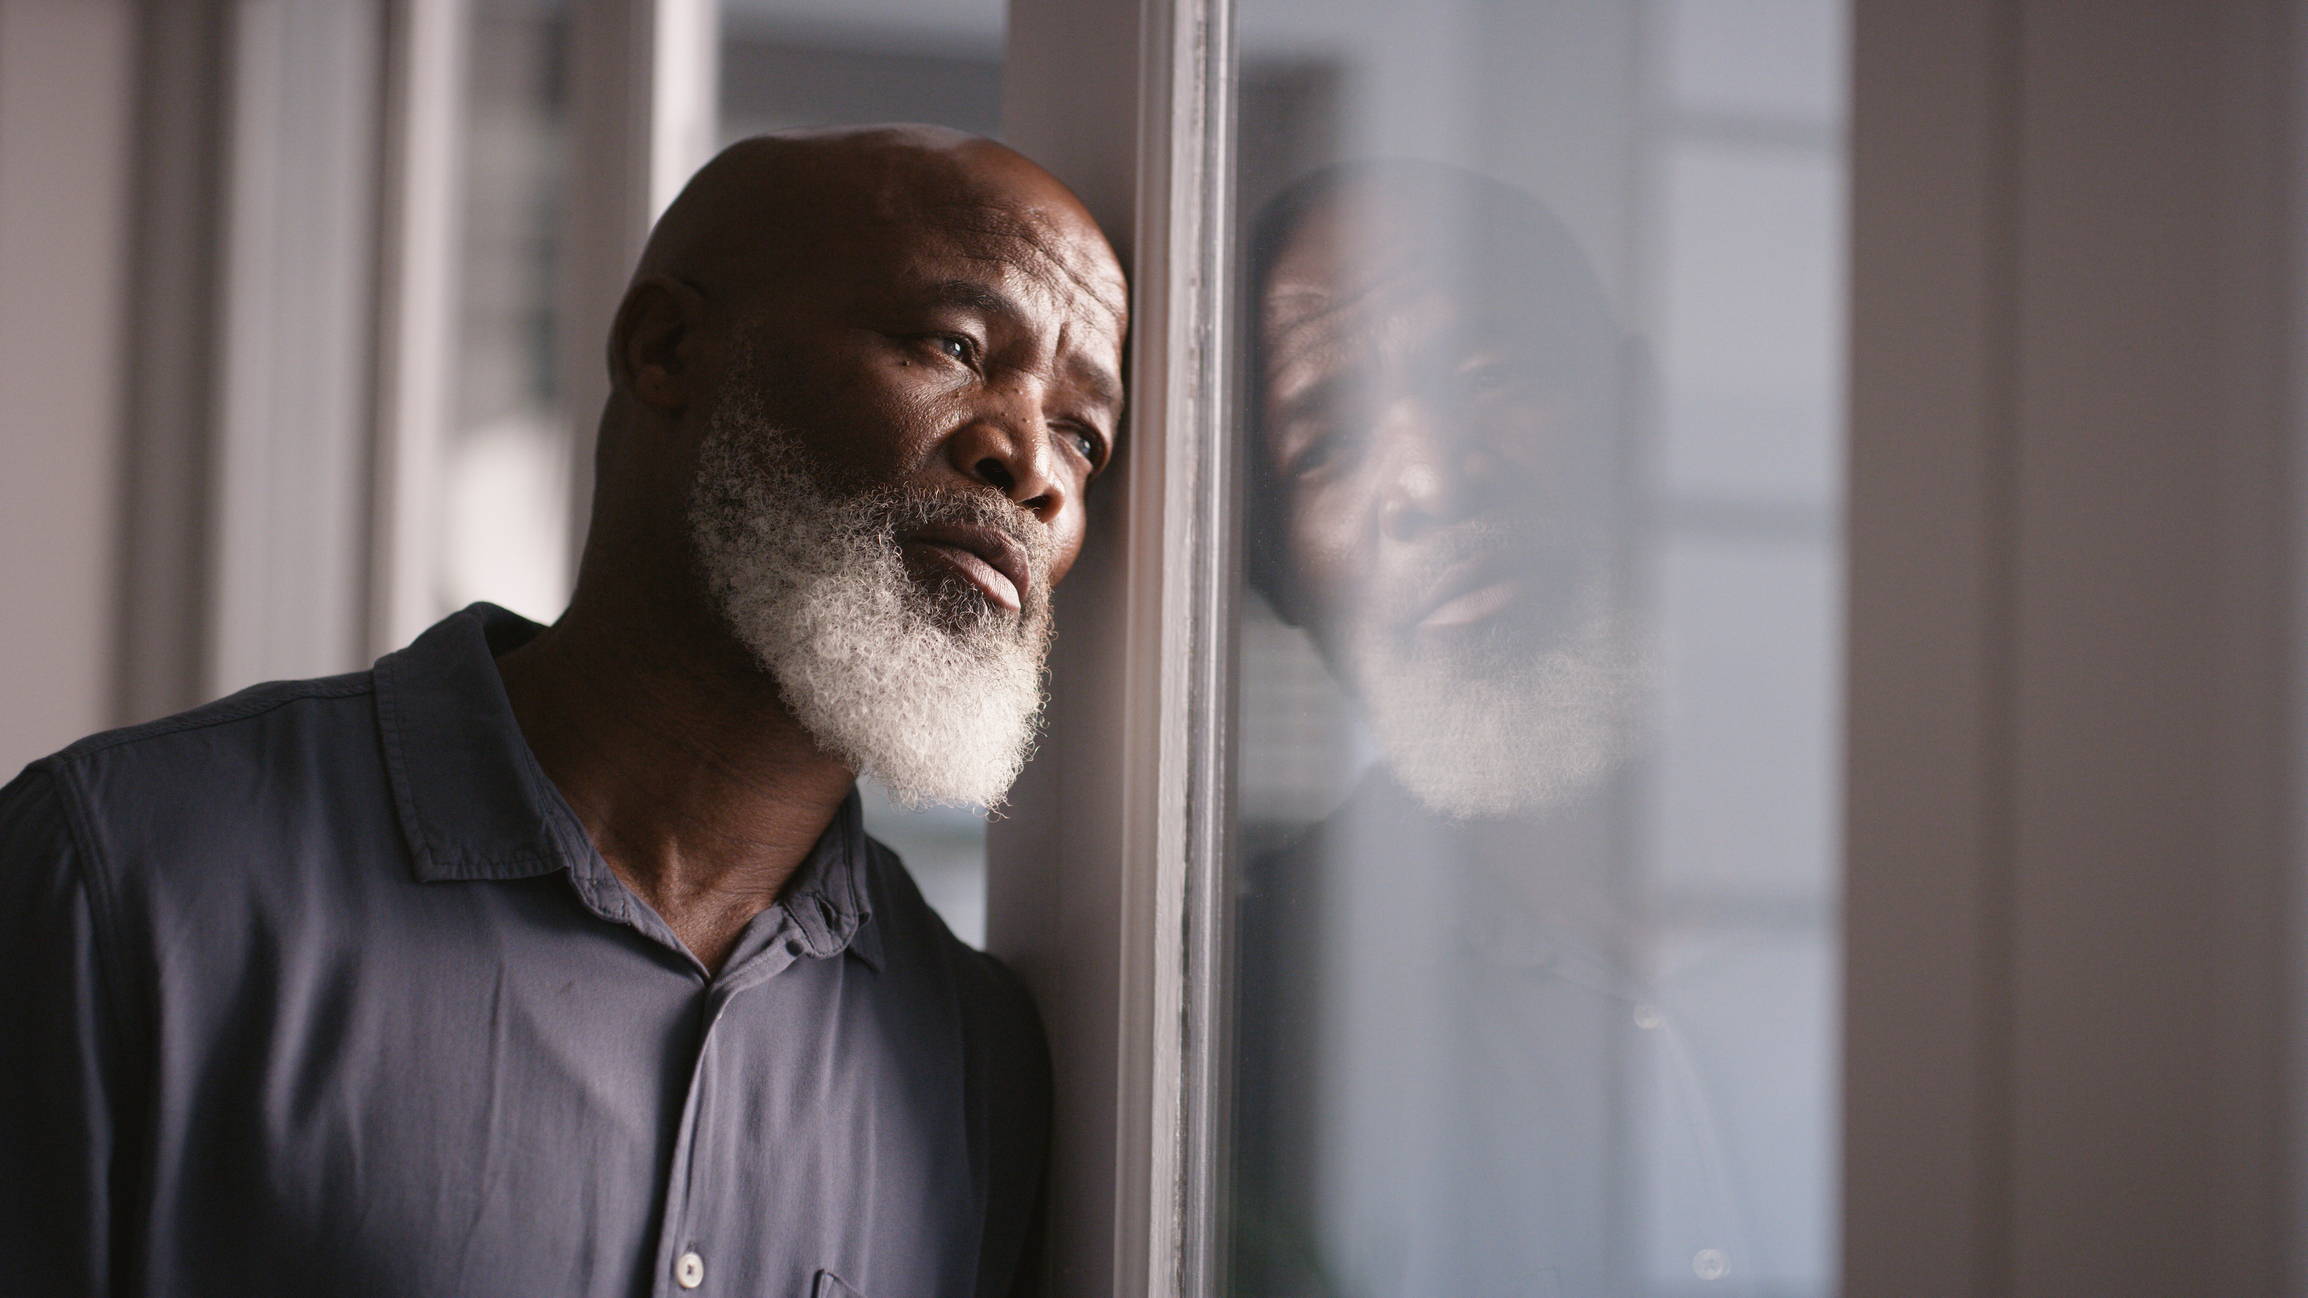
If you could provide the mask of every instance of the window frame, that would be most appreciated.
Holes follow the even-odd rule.
[[[1225,301],[1232,9],[1228,0],[1011,0],[1004,70],[1006,139],[1074,187],[1113,239],[1132,274],[1131,402],[1123,459],[1101,484],[1088,543],[1064,593],[1046,730],[1036,758],[988,835],[988,944],[1033,987],[1049,1033],[1059,1085],[1049,1261],[1051,1292],[1132,1295],[1214,1292],[1219,1261],[1217,1188],[1223,930],[1224,773],[1232,576],[1220,512],[1232,489],[1224,437],[1228,340]]]

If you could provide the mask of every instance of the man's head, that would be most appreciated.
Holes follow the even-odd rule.
[[[1034,164],[990,141],[932,127],[882,127],[776,134],[735,144],[701,171],[658,223],[612,330],[612,391],[586,568],[674,586],[647,594],[653,604],[681,604],[743,648],[818,744],[911,802],[997,803],[1023,758],[1037,710],[1051,589],[1072,564],[1084,536],[1084,492],[1115,451],[1126,302],[1122,273],[1096,225],[1066,189]]]
[[[1641,677],[1620,595],[1628,347],[1591,269],[1559,222],[1529,195],[1464,171],[1427,164],[1383,163],[1327,170],[1286,191],[1262,216],[1252,246],[1255,321],[1252,576],[1285,618],[1303,627],[1366,709],[1395,774],[1432,809],[1461,817],[1543,809],[1592,784],[1626,749]]]

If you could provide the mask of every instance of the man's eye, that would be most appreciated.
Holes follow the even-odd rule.
[[[1098,445],[1097,440],[1089,433],[1079,428],[1062,425],[1058,430],[1061,436],[1071,444],[1086,463],[1096,466]]]
[[[1518,388],[1525,377],[1518,366],[1502,360],[1485,360],[1462,367],[1458,376],[1460,390],[1470,396],[1481,397],[1509,392]]]
[[[955,360],[966,364],[970,361],[973,351],[972,345],[968,339],[952,335],[945,335],[934,338],[934,344],[939,350]]]
[[[1361,450],[1366,438],[1356,436],[1351,429],[1330,427],[1302,440],[1296,453],[1290,457],[1283,470],[1291,477],[1308,477],[1328,469],[1349,467]]]

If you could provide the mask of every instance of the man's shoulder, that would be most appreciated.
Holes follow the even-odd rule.
[[[382,780],[370,672],[261,684],[185,712],[89,736],[29,765],[8,790],[16,799],[37,799],[48,812],[75,821],[82,843],[101,857],[143,855],[139,849],[206,845],[200,856],[233,855],[247,833],[261,833],[263,825]]]
[[[108,761],[163,760],[192,754],[210,762],[237,743],[261,748],[268,734],[320,722],[337,725],[362,716],[364,707],[345,708],[342,701],[374,694],[374,672],[365,670],[335,676],[261,683],[201,706],[139,724],[103,731],[85,737],[33,765],[83,768]]]
[[[897,970],[935,970],[950,986],[964,1014],[978,1026],[1026,1038],[1039,1051],[1042,1031],[1038,1014],[1024,984],[1002,960],[961,940],[927,901],[896,851],[868,836],[869,888],[882,948],[882,962]]]

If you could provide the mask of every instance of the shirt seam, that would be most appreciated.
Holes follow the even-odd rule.
[[[425,881],[487,882],[504,880],[488,871],[499,868],[539,865],[554,869],[571,869],[565,853],[549,846],[541,850],[522,849],[502,854],[460,849],[451,861],[420,802],[416,781],[411,774],[406,759],[407,743],[398,703],[399,654],[380,661],[374,672],[380,746],[388,778],[413,860]],[[516,766],[517,774],[533,805],[546,820],[533,756]]]
[[[122,1058],[128,1057],[130,1044],[140,1039],[148,1025],[132,1008],[127,990],[133,983],[123,965],[122,943],[117,930],[118,897],[112,888],[108,864],[89,822],[86,791],[65,762],[57,761],[47,771],[74,846],[73,875],[89,905],[91,939],[96,949],[96,962],[106,986],[101,987],[108,1019]]]
[[[236,704],[229,699],[173,717],[165,718],[110,734],[89,737],[53,757],[58,764],[80,764],[97,755],[138,742],[241,721],[303,700],[352,697],[376,691],[373,683],[365,679],[331,687],[313,686],[296,688],[282,696],[268,696]]]

